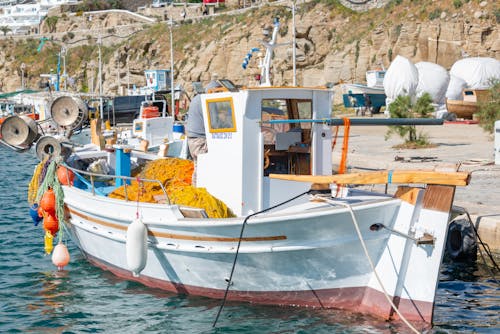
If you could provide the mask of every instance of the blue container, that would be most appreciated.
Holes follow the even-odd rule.
[[[42,219],[42,217],[39,217],[38,212],[38,207],[39,207],[37,203],[35,203],[30,207],[29,212],[31,217],[33,221],[35,226],[37,226]]]
[[[174,123],[173,128],[173,132],[178,133],[184,134],[184,125],[179,123]]]

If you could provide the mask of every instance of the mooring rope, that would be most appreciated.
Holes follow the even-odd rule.
[[[346,207],[349,211],[352,218],[352,221],[365,254],[373,272],[379,284],[383,291],[385,297],[391,306],[398,315],[403,322],[415,333],[420,334],[420,333],[400,312],[389,296],[376,270],[373,262],[369,254],[365,243],[360,230],[359,225],[352,209],[351,205],[347,203],[335,202],[325,198],[321,197],[315,197],[321,200],[333,205],[340,205]]]
[[[477,230],[467,209],[463,207],[457,207],[459,206],[455,207],[458,208],[462,210],[462,214],[466,214],[469,223],[472,227],[477,238],[490,259],[494,268],[498,271],[500,271],[500,269],[494,258],[491,253],[487,244],[483,243],[483,242]],[[497,285],[499,283],[494,274],[490,269],[483,254],[480,247],[479,248],[479,252],[484,263],[490,274],[490,275]]]
[[[292,198],[273,206],[252,214],[248,215],[244,220],[242,224],[238,241],[237,247],[230,274],[223,299],[213,324],[212,327],[215,327],[222,311],[224,307],[232,280],[241,244],[245,227],[247,223],[248,219],[254,216],[274,209],[278,207],[288,203],[304,195],[308,194],[311,190],[302,193]]]

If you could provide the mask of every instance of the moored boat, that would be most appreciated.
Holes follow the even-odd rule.
[[[165,193],[161,200],[154,203],[138,203],[133,199],[118,199],[104,196],[107,192],[87,181],[84,186],[64,185],[64,200],[68,215],[67,226],[74,241],[91,262],[122,277],[171,291],[223,299],[229,281],[228,299],[268,304],[331,307],[370,313],[386,318],[401,316],[409,320],[431,322],[434,297],[444,246],[455,186],[467,184],[468,174],[415,171],[405,175],[395,171],[381,175],[365,174],[349,179],[350,174],[329,176],[332,164],[330,150],[332,131],[324,122],[331,112],[326,108],[331,100],[331,90],[318,88],[277,88],[269,87],[218,92],[202,96],[207,134],[208,152],[198,157],[197,184],[226,204],[236,216],[225,218],[210,218],[204,209],[177,204]],[[402,186],[394,196],[328,185],[383,183],[430,184],[427,188]],[[261,125],[263,104],[281,105],[289,123],[268,123]],[[141,241],[132,252],[139,259],[140,266],[131,265],[127,252],[130,229],[133,224],[142,224]],[[76,167],[88,165],[85,154],[75,154],[66,162],[81,179],[86,172]],[[232,123],[220,129],[214,118],[220,109],[228,110]],[[301,122],[293,118],[294,110],[305,110],[309,107],[311,123]],[[92,159],[104,158],[111,166],[121,159],[109,152],[96,152]],[[319,195],[309,189],[315,183],[326,184]],[[267,124],[274,135],[266,145],[264,139]],[[130,151],[130,160],[152,159]],[[140,223],[134,219],[138,214]]]
[[[59,164],[76,176],[73,183],[67,173],[59,179],[62,185],[58,200],[63,201],[65,213],[58,214],[59,221],[90,262],[121,277],[173,292],[263,304],[346,309],[390,319],[431,323],[435,294],[455,188],[469,183],[469,173],[426,171],[391,171],[355,174],[344,174],[346,162],[344,158],[337,175],[332,175],[331,143],[334,135],[330,125],[351,123],[350,119],[330,119],[332,91],[325,87],[266,87],[240,88],[228,80],[218,80],[221,87],[200,95],[208,151],[197,156],[196,188],[191,186],[189,174],[174,178],[183,168],[155,168],[160,176],[147,173],[151,164],[171,161],[162,156],[136,151],[125,145],[116,145],[105,150],[75,150]],[[349,185],[402,184],[393,195],[364,190]],[[211,197],[198,206],[184,200],[191,194],[197,195],[206,191]],[[186,160],[175,160],[187,170]],[[142,174],[132,172],[144,168]]]
[[[381,107],[385,106],[386,97],[383,85],[383,81],[385,74],[385,70],[379,69],[381,70],[372,70],[366,72],[366,76],[367,84],[363,84],[351,83],[353,84],[346,83],[342,85],[343,96],[343,102],[345,107],[364,108],[371,110],[374,114],[380,112]]]

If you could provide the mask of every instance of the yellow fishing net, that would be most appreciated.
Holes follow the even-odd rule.
[[[31,205],[36,202],[37,193],[39,188],[40,183],[40,178],[43,168],[46,163],[48,159],[48,155],[35,167],[34,172],[32,178],[29,184],[28,193],[28,201],[30,205]]]
[[[194,169],[193,161],[175,158],[164,158],[149,162],[138,176],[143,179],[157,180],[162,183],[172,204],[203,208],[210,218],[225,218],[234,217],[233,213],[223,202],[209,194],[205,188],[196,188],[191,185],[191,180]],[[139,202],[145,202],[156,203],[164,194],[159,184],[151,182],[141,182],[140,185],[134,180],[126,188],[127,198],[132,201],[136,201],[139,194]],[[122,186],[110,193],[108,197],[120,199],[125,199],[125,187]]]

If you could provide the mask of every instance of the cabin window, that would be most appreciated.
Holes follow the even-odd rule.
[[[310,120],[312,117],[312,100],[286,99],[266,99],[262,101],[261,114],[262,123],[261,130],[264,140],[264,175],[271,173],[294,174],[310,174],[310,168],[311,123],[307,122],[293,121],[296,120]],[[273,121],[284,121],[274,123]]]
[[[236,124],[235,119],[233,102],[232,98],[221,98],[217,99],[208,99],[206,103],[208,115],[209,133],[227,132],[236,132]]]

